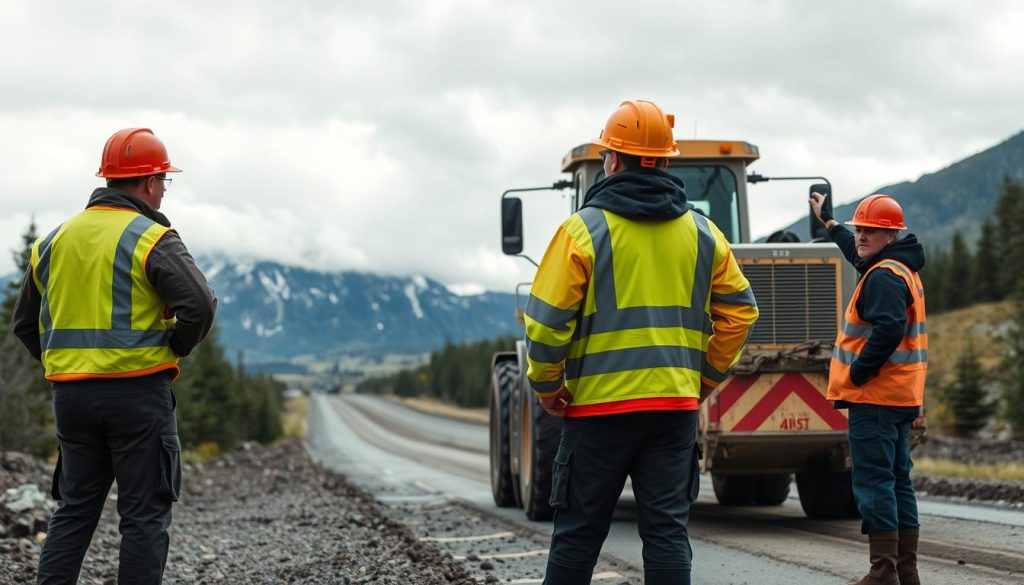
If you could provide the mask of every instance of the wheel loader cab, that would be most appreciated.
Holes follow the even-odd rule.
[[[681,154],[670,159],[667,172],[683,180],[688,201],[696,211],[712,219],[731,243],[750,242],[746,192],[746,166],[758,159],[757,147],[746,142],[732,141],[703,141],[681,140],[676,142]],[[589,188],[605,177],[599,154],[601,148],[592,144],[584,144],[573,149],[563,158],[562,171],[572,173],[575,190],[572,200],[572,213],[583,207]]]

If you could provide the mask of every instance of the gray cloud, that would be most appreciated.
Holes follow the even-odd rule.
[[[1024,55],[1024,6],[1008,1],[974,5],[919,2],[748,1],[705,4],[663,1],[565,3],[473,1],[303,2],[179,2],[169,9],[125,8],[117,2],[75,3],[14,0],[0,4],[0,50],[13,57],[0,61],[0,156],[6,172],[0,178],[0,246],[11,248],[30,213],[48,226],[79,209],[97,180],[91,180],[104,139],[118,127],[152,126],[187,172],[175,183],[165,208],[193,250],[263,257],[318,267],[426,274],[449,284],[474,283],[503,290],[532,275],[528,264],[499,255],[497,199],[503,188],[551,183],[566,150],[595,136],[610,110],[627,97],[649,97],[678,115],[677,137],[738,138],[760,145],[763,157],[751,168],[766,174],[827,174],[844,202],[885,184],[918,177],[1012,134],[1021,128],[1024,79],[1015,74]],[[804,213],[804,186],[767,184],[753,188],[754,233],[764,233]],[[535,195],[526,200],[528,253],[537,257],[569,206],[558,194]],[[0,273],[12,266],[0,255]]]

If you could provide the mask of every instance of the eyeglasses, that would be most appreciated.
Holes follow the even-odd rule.
[[[172,178],[166,177],[154,176],[155,179],[159,180],[164,182],[164,191],[169,190],[170,187],[173,180]]]
[[[598,153],[602,160],[602,163],[606,162],[608,156],[610,156],[611,152],[610,150],[606,149],[602,150]]]

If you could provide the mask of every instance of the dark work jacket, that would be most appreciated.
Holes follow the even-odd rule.
[[[606,210],[628,219],[637,220],[663,221],[677,218],[693,208],[687,201],[682,180],[660,169],[645,169],[615,173],[594,184],[587,192],[583,207],[594,207]]]
[[[873,272],[866,277],[856,308],[859,317],[873,326],[872,332],[865,347],[850,368],[850,378],[855,385],[862,386],[872,377],[876,375],[901,342],[905,331],[908,309],[914,300],[904,280],[888,270],[881,269]],[[909,234],[883,249],[878,255],[863,261],[857,254],[854,234],[842,225],[837,225],[829,229],[829,236],[838,246],[863,279],[867,271],[881,260],[890,259],[902,263],[914,272],[919,272],[925,264],[924,250],[914,234]]]
[[[187,356],[209,332],[213,324],[217,303],[216,296],[177,233],[172,228],[152,248],[145,267],[147,277],[165,304],[173,310],[177,319],[170,338],[169,346],[178,357]],[[12,333],[17,336],[36,359],[41,359],[41,348],[39,332],[39,318],[41,296],[33,281],[31,265],[23,276],[12,319]],[[101,206],[126,208],[137,212],[165,227],[171,227],[167,217],[132,195],[114,188],[97,188],[92,194],[86,207]]]

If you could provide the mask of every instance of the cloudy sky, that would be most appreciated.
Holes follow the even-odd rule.
[[[544,185],[559,179],[559,161],[567,150],[596,136],[608,115],[625,98],[648,97],[677,115],[677,138],[736,138],[758,144],[763,158],[750,168],[763,174],[822,174],[832,179],[838,203],[858,198],[885,184],[914,179],[1007,138],[1024,128],[1024,3],[1011,1],[957,2],[922,1],[615,1],[379,0],[372,2],[313,0],[187,0],[157,4],[100,1],[2,0],[0,15],[0,251],[12,249],[33,214],[44,232],[81,208],[98,179],[94,175],[105,138],[121,127],[150,126],[168,146],[172,162],[181,168],[162,206],[193,252],[270,259],[326,270],[351,269],[392,274],[423,274],[459,289],[507,289],[533,275],[526,261],[500,255],[499,195],[507,187]],[[753,233],[761,236],[805,214],[806,185],[767,184],[752,187]],[[553,192],[526,199],[526,252],[539,258],[553,230],[568,212],[568,200]],[[8,253],[0,255],[0,274],[14,269]]]

